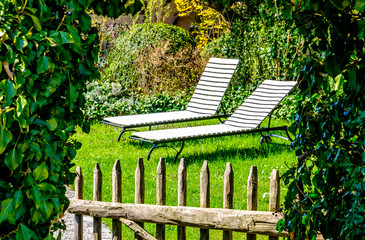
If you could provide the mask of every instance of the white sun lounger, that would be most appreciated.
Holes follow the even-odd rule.
[[[131,128],[147,126],[157,125],[172,123],[202,120],[216,118],[227,117],[222,105],[221,106],[221,101],[225,93],[231,79],[236,69],[239,60],[233,59],[211,58],[208,63],[190,101],[186,110],[178,111],[153,113],[147,114],[132,115],[109,117],[104,118],[102,122],[103,123],[122,128],[122,130],[118,138],[118,142],[124,132],[133,130]],[[224,115],[218,115],[219,109],[220,107],[224,113]]]
[[[155,148],[162,147],[170,147],[164,144],[166,143],[173,142],[182,142],[181,149],[176,153],[175,162],[183,149],[185,140],[187,140],[216,137],[249,133],[258,132],[262,135],[263,140],[267,139],[271,136],[274,136],[292,140],[289,135],[287,130],[287,126],[274,127],[270,127],[271,113],[277,105],[292,89],[297,83],[293,81],[283,81],[265,80],[244,102],[224,123],[215,125],[198,126],[192,127],[140,132],[134,132],[130,138],[145,142],[154,143],[148,155],[147,159],[149,159],[152,152]],[[280,136],[272,134],[264,136],[262,132],[268,132],[275,130],[282,130],[286,132],[287,137]],[[260,127],[261,122],[270,114],[270,119],[267,127]]]

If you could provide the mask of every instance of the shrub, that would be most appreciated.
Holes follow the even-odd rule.
[[[123,88],[121,84],[108,81],[101,82],[95,81],[88,84],[87,88],[87,92],[85,95],[86,100],[85,113],[86,117],[91,120],[99,120],[105,117],[109,116],[126,115],[175,110],[181,110],[186,108],[188,102],[188,98],[191,94],[185,92],[175,93],[173,95],[166,92],[152,95],[136,95],[128,97],[121,97],[120,93],[122,88]]]
[[[86,81],[97,78],[99,74],[94,66],[98,56],[98,40],[97,29],[91,26],[91,18],[85,11],[92,6],[97,7],[98,13],[104,13],[106,2],[80,1],[32,1],[0,0],[0,43],[1,61],[6,66],[10,65],[13,75],[0,70],[0,200],[1,204],[0,217],[0,239],[54,239],[52,233],[58,228],[62,227],[59,220],[70,203],[65,195],[65,185],[73,183],[74,175],[70,170],[73,165],[71,161],[74,157],[81,144],[71,138],[77,126],[81,126],[85,131],[89,130],[82,111],[85,101],[81,93],[85,91]],[[121,1],[111,0],[107,4],[111,16],[118,15],[126,9],[116,8]]]
[[[199,79],[204,69],[205,61],[199,56],[199,51],[189,44],[176,52],[171,52],[171,45],[170,41],[165,41],[150,46],[137,53],[136,57],[135,64],[141,74],[141,78],[138,82],[138,87],[145,93],[153,92],[156,93],[160,93],[165,91],[174,92],[184,90],[188,90],[195,86]]]
[[[137,54],[153,44],[156,44],[162,41],[168,41],[171,43],[170,48],[171,53],[176,52],[188,45],[195,45],[194,39],[190,35],[190,34],[183,29],[175,26],[157,23],[159,24],[136,24],[131,27],[130,31],[121,34],[116,41],[115,47],[110,50],[107,55],[106,60],[103,79],[108,79],[123,85],[128,89],[129,93],[138,92],[138,82],[141,77],[141,75],[135,64]],[[167,71],[170,69],[164,69]]]

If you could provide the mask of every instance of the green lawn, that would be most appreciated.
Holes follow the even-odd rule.
[[[223,177],[227,161],[231,162],[233,167],[235,184],[234,209],[246,210],[247,180],[251,165],[256,165],[258,169],[259,190],[258,197],[258,210],[268,210],[270,175],[273,169],[278,169],[282,173],[287,169],[285,162],[291,164],[295,162],[295,156],[290,147],[277,144],[259,144],[260,134],[246,134],[248,135],[232,136],[190,141],[186,142],[184,150],[180,156],[187,160],[187,181],[188,186],[187,201],[188,206],[198,207],[200,203],[199,196],[199,185],[200,171],[204,160],[208,160],[211,179],[211,208],[223,208]],[[78,152],[74,162],[77,166],[81,166],[84,177],[84,199],[92,199],[93,175],[95,164],[99,162],[103,175],[103,201],[111,201],[111,183],[112,169],[116,159],[121,160],[123,188],[123,203],[134,203],[134,175],[138,157],[146,158],[151,146],[146,143],[142,148],[138,142],[127,138],[131,133],[125,133],[123,138],[120,142],[116,142],[120,129],[97,123],[92,125],[90,134],[85,134],[80,131],[74,137],[84,145]],[[175,151],[167,148],[159,148],[154,151],[150,160],[145,162],[146,191],[145,204],[155,204],[156,192],[156,171],[159,158],[165,156],[167,169],[167,205],[177,206],[177,186],[178,162],[174,164]],[[176,239],[176,226],[166,226],[166,239]],[[199,239],[199,229],[193,228],[187,228],[187,239]],[[133,239],[133,233],[123,225],[123,239]],[[222,231],[210,231],[211,239],[222,239]],[[153,234],[155,230],[155,224],[146,224],[146,230]],[[234,239],[245,239],[245,233],[234,233]],[[286,190],[282,184],[281,202],[285,196]],[[285,143],[285,141],[275,138],[273,142]],[[193,123],[184,123],[175,126],[187,126]],[[274,125],[284,122],[275,120]],[[111,221],[106,221],[107,226],[111,226]],[[219,121],[212,119],[210,123],[216,123]],[[260,237],[257,239],[266,239],[269,237]]]

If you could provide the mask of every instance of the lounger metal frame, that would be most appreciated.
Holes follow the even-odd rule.
[[[230,81],[237,67],[239,60],[233,59],[211,58],[208,62],[199,82],[190,101],[186,110],[169,112],[171,117],[175,113],[180,113],[185,112],[191,116],[171,119],[160,119],[156,121],[154,113],[150,114],[145,114],[104,118],[102,123],[117,127],[121,127],[122,129],[118,137],[118,142],[123,134],[128,131],[139,131],[136,127],[143,127],[148,126],[151,131],[151,126],[183,122],[195,121],[213,119],[218,119],[222,122],[222,118],[228,117],[222,104],[221,101],[226,91]],[[139,119],[135,119],[131,122],[127,122],[131,117],[138,118],[150,117],[152,119],[147,121],[145,118],[143,122]],[[219,113],[223,111],[223,115]],[[165,115],[168,112],[164,112]]]
[[[175,138],[159,140],[153,140],[136,136],[130,136],[130,139],[132,139],[153,144],[153,145],[148,154],[147,159],[148,161],[150,158],[152,153],[156,148],[167,147],[174,149],[177,153],[174,160],[176,162],[179,155],[180,155],[185,145],[185,141],[190,140],[217,137],[246,134],[249,133],[260,133],[261,135],[260,144],[270,139],[270,137],[278,137],[286,140],[293,141],[288,131],[288,127],[286,126],[271,127],[271,112],[275,109],[277,104],[288,94],[295,85],[295,82],[287,82],[289,86],[283,86],[284,90],[278,90],[280,93],[280,97],[277,97],[278,94],[274,93],[268,93],[269,96],[271,94],[272,99],[265,99],[268,97],[262,96],[262,92],[268,92],[267,86],[271,84],[273,89],[278,89],[281,87],[274,84],[279,84],[275,81],[269,80],[265,80],[241,106],[226,122],[230,122],[230,124],[238,128],[245,125],[250,126],[256,121],[258,127],[244,129],[231,132],[221,133],[215,133],[208,135],[197,135],[180,138]],[[258,112],[263,116],[255,118],[249,118],[254,115],[254,113],[244,112],[246,108],[251,106],[255,101],[258,109],[262,108],[266,108],[267,114],[264,116],[262,112]],[[165,143],[182,142],[181,148],[179,150]],[[264,135],[265,131],[268,133],[272,131],[284,131],[287,137],[275,134],[268,134]],[[261,127],[261,123],[268,115],[269,116],[268,127]],[[275,98],[275,101],[271,100]]]

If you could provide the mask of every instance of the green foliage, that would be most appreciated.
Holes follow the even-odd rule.
[[[297,166],[293,166],[284,176],[289,189],[285,202],[285,226],[287,230],[293,233],[295,239],[314,239],[317,234],[322,233],[325,239],[362,239],[365,234],[365,202],[365,188],[364,184],[365,174],[365,161],[364,146],[365,133],[363,128],[364,122],[364,57],[365,8],[363,0],[329,1],[320,0],[290,1],[269,1],[261,2],[253,0],[245,2],[245,14],[260,13],[275,16],[279,22],[269,26],[273,27],[277,24],[284,27],[281,36],[289,28],[302,37],[304,46],[299,48],[301,57],[293,61],[291,68],[302,65],[300,74],[288,72],[288,76],[298,78],[300,84],[301,94],[295,97],[296,106],[294,123],[290,128],[296,136],[293,146],[296,150],[300,160]],[[230,7],[238,1],[207,1],[211,5],[218,5],[217,9]],[[275,46],[280,38],[275,37],[271,43]],[[284,55],[280,55],[280,61],[284,60]]]
[[[91,19],[86,10],[95,7],[96,12],[115,16],[126,10],[117,6],[123,4],[119,1],[108,1],[108,7],[105,2],[81,1],[32,1],[0,0],[0,59],[4,65],[10,64],[8,71],[13,72],[13,77],[3,70],[0,71],[0,169],[2,175],[0,182],[0,239],[52,239],[52,232],[63,226],[55,219],[63,214],[69,203],[65,195],[65,186],[72,183],[74,176],[69,170],[73,166],[71,162],[81,144],[71,138],[77,126],[81,126],[86,132],[89,126],[84,120],[82,109],[85,102],[83,94],[87,80],[98,78],[98,72],[94,65],[98,56],[98,32],[96,28],[91,27]],[[138,1],[128,9],[138,10]]]
[[[186,108],[188,101],[187,97],[191,95],[186,93],[187,92],[176,93],[172,95],[166,92],[161,94],[141,95],[136,95],[129,97],[122,97],[123,87],[121,84],[112,82],[105,81],[101,83],[95,81],[87,84],[87,92],[85,95],[86,100],[85,111],[85,116],[91,120],[99,120],[104,117],[111,116],[141,114],[145,113],[181,110]]]
[[[183,29],[175,26],[164,24],[134,24],[128,32],[121,34],[115,42],[115,47],[108,52],[104,66],[105,74],[103,78],[108,79],[121,84],[131,92],[125,94],[130,94],[134,92],[139,92],[138,87],[138,82],[141,77],[139,70],[135,65],[136,55],[141,51],[145,51],[146,48],[163,41],[168,41],[171,43],[170,48],[171,53],[176,52],[187,45],[194,45],[194,39]]]

